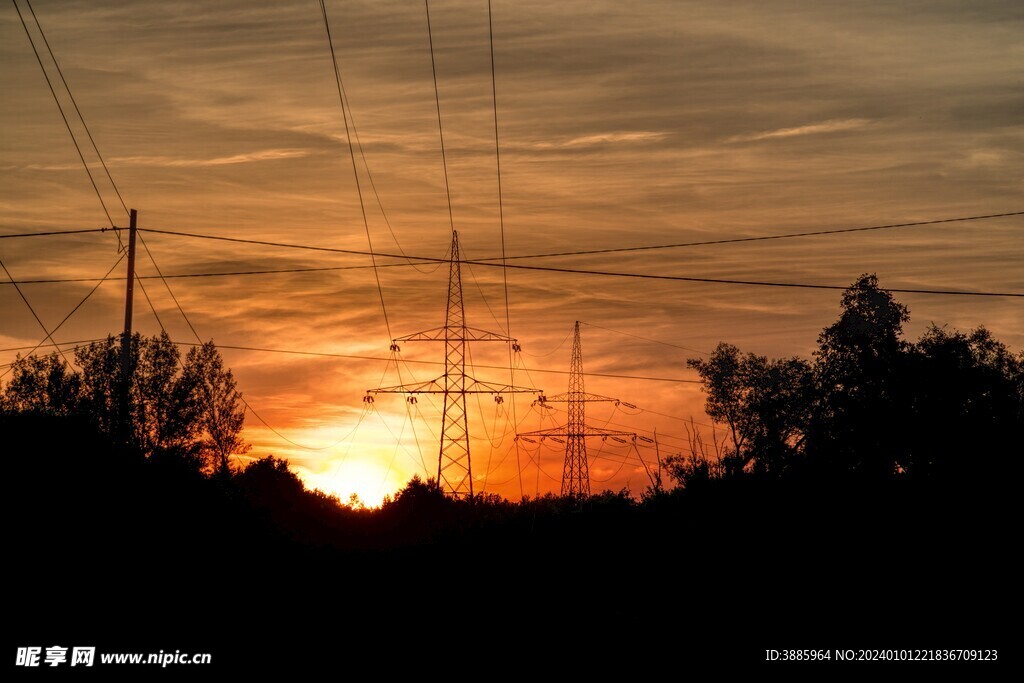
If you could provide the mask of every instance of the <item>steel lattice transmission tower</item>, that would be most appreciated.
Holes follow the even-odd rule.
[[[470,436],[466,404],[467,394],[493,394],[497,403],[503,402],[502,394],[515,393],[536,393],[538,389],[482,381],[466,373],[466,344],[473,342],[503,342],[512,344],[515,351],[519,349],[517,340],[508,336],[467,326],[462,292],[461,267],[458,233],[453,229],[445,326],[393,339],[392,351],[400,351],[399,342],[443,342],[445,346],[445,371],[442,376],[429,381],[368,390],[367,399],[372,400],[371,394],[386,393],[405,393],[409,402],[415,402],[415,394],[442,394],[444,399],[437,477],[437,483],[440,489],[456,497],[470,497],[474,494],[470,452]]]
[[[590,495],[589,467],[586,448],[586,437],[597,436],[622,440],[624,436],[636,440],[636,433],[590,427],[585,421],[585,404],[589,402],[610,402],[617,405],[623,402],[615,398],[586,393],[584,385],[580,322],[575,322],[568,392],[550,397],[541,396],[538,400],[541,404],[563,402],[568,404],[568,419],[566,424],[552,429],[518,433],[516,438],[534,436],[564,438],[566,445],[561,486],[562,496],[585,497]]]

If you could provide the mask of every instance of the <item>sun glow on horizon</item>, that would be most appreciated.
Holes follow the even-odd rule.
[[[351,454],[347,457],[342,454],[324,459],[322,471],[314,471],[302,465],[293,465],[293,468],[309,489],[319,489],[325,493],[336,495],[343,504],[348,504],[354,493],[365,507],[380,507],[386,495],[392,495],[403,487],[412,475],[401,471],[396,466],[388,467],[388,460]]]

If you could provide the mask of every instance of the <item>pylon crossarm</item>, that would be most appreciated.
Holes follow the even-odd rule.
[[[425,393],[444,393],[444,376],[424,382],[376,388],[367,390],[367,394],[390,393],[404,393],[408,394]]]
[[[435,379],[423,382],[377,388],[367,390],[367,394],[395,393],[408,394],[446,394],[444,379],[444,375]],[[510,393],[536,393],[538,389],[476,380],[468,375],[465,378],[465,388],[458,393],[473,394],[492,394],[496,395]]]
[[[562,425],[562,426],[549,429],[526,432],[517,432],[516,437],[526,436],[537,437],[561,437],[566,438],[571,436],[594,437],[616,437],[633,439],[638,437],[636,433],[614,430],[610,430],[585,426],[579,431],[570,431],[568,425]]]
[[[576,400],[587,402],[604,402],[621,403],[620,399],[582,392],[576,394],[565,393],[544,397],[541,402],[552,403],[550,402],[565,403]]]
[[[471,376],[465,375],[466,384],[465,385],[467,393],[487,393],[494,394],[517,393],[538,393],[539,389],[505,384],[496,383],[479,380]]]
[[[393,339],[393,343],[424,341],[458,341],[469,342],[484,341],[517,342],[516,339],[497,333],[466,326],[449,328],[445,326],[435,328]]]

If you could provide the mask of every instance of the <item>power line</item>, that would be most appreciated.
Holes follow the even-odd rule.
[[[493,117],[496,166],[497,191],[502,265],[506,265],[506,251],[503,200],[497,100],[496,89],[496,71],[495,67],[492,2],[488,0],[488,28]],[[502,268],[502,276],[506,323],[506,334],[511,336],[510,315],[507,268]],[[508,352],[510,381],[510,385],[515,386],[513,350],[509,344]],[[517,447],[516,452],[517,470],[520,474],[519,481],[520,494],[523,498],[523,491],[519,453]],[[512,423],[517,424],[515,402],[512,401]]]
[[[423,451],[416,432],[412,411],[413,405],[406,401],[405,406],[414,440],[420,460],[421,465],[425,476],[429,476],[429,471],[423,456]],[[398,373],[399,382],[403,381],[401,377],[400,366],[396,358],[395,366]]]
[[[342,110],[348,148],[366,236],[371,259],[373,265],[374,275],[389,339],[393,338],[391,330],[379,275],[376,266],[376,257],[374,253],[359,176],[356,164],[352,137],[349,129],[348,116],[341,77],[331,34],[328,16],[324,0],[320,0],[320,4],[331,55],[340,105]]]
[[[501,323],[498,319],[490,305],[478,280],[471,266],[467,261],[461,261],[467,264],[467,270],[468,270],[474,285],[480,296],[489,314],[496,325],[505,335],[511,336],[507,325],[508,321],[508,317],[506,315],[506,326],[503,327]],[[460,245],[460,253],[465,254],[466,250]]]
[[[50,333],[51,335],[57,332],[67,321],[92,295],[107,278],[103,278],[87,293]],[[43,346],[58,346],[74,343],[88,343],[86,342],[72,342],[61,344],[44,344],[47,337],[53,339],[49,335],[32,347],[20,347],[12,349],[7,349],[4,351],[19,350],[26,348],[32,349],[25,355],[30,355]],[[116,268],[124,258],[124,254],[122,254],[108,272],[108,274]],[[100,340],[90,340],[93,341],[102,341]]]
[[[605,422],[605,427],[612,426],[630,430],[632,432],[648,434],[656,434],[660,442],[673,448],[680,449],[689,446],[689,440],[688,438],[668,433],[656,432],[657,430],[645,429],[634,426],[612,421],[614,416],[614,412]],[[568,410],[549,405],[544,406],[554,413],[568,414]],[[712,430],[716,429],[714,425],[694,421],[694,424],[711,428]],[[667,443],[672,441],[679,442],[685,445],[680,446]],[[625,416],[635,417],[638,415],[626,413],[619,411]]]
[[[496,74],[494,54],[494,44],[491,0],[488,0],[488,19],[490,58],[490,67],[492,91],[492,105],[494,128],[497,190],[499,214],[499,222],[501,241],[501,254],[502,262],[506,261],[503,199],[498,117],[498,111],[496,91]],[[508,299],[507,276],[504,276],[504,282],[506,313],[508,312]]]
[[[509,256],[508,259],[526,259],[630,252],[652,250],[656,250],[774,240],[883,230],[958,222],[976,221],[1024,215],[1024,211],[1002,213],[891,224],[849,228],[821,230],[739,238],[727,238],[723,239],[654,245],[544,253],[540,254]],[[497,256],[486,260],[497,260]]]
[[[63,359],[67,363],[68,361],[61,348],[56,343],[52,337],[52,333],[45,325],[42,321],[32,305],[21,289],[14,281],[13,277],[1,259],[0,260],[0,266],[14,286],[17,292],[34,317],[36,321],[43,330],[47,338],[52,342]]]
[[[130,216],[132,212],[128,208],[96,142],[67,81],[30,0],[25,0],[51,60],[58,74],[80,122],[111,186],[114,191],[126,214]],[[114,224],[87,162],[86,162],[76,136],[69,122],[33,40],[16,1],[13,0],[24,28],[48,86],[89,178],[91,184],[111,227],[114,228]],[[119,250],[123,252],[125,248],[119,232],[114,232],[118,242]]]
[[[383,220],[394,242],[400,253],[405,253],[391,223],[376,186],[357,127],[354,114],[342,80],[339,77],[338,81],[344,101],[348,103],[348,115],[351,126],[352,136],[358,149],[367,178]],[[442,264],[437,264],[433,268],[423,269],[410,260],[406,265],[411,266],[420,273],[429,274],[440,268]]]
[[[182,317],[198,341],[202,341],[195,328],[184,311],[163,275],[152,254],[143,236],[139,234],[139,238],[144,248],[160,279],[163,283],[165,287]],[[153,311],[156,316],[155,307]],[[161,330],[163,326],[161,322]]]
[[[495,263],[488,262],[492,257],[462,261],[470,265],[607,276],[742,285],[844,290],[847,286],[798,283],[786,283],[691,277],[635,273],[608,272],[604,271]],[[404,253],[396,254],[257,240],[147,228],[138,228],[139,232],[268,246],[354,255],[442,263],[448,263],[448,259],[435,257],[413,256]],[[199,273],[170,274],[162,277],[166,279],[234,276],[314,272],[371,268],[404,267],[411,263],[397,263],[366,266],[345,266],[277,269]],[[1022,297],[1022,293],[992,292],[972,292],[953,290],[940,290],[893,288],[883,288],[890,292],[941,295],[988,296]],[[18,280],[1,284],[40,284],[96,281],[96,278],[56,278],[46,279]],[[22,237],[99,232],[104,232],[110,229],[94,229],[1,235],[0,237]],[[513,256],[507,258],[539,258],[545,255]],[[144,278],[153,279],[162,276],[140,276]],[[968,219],[948,219],[942,222]],[[121,277],[104,279],[125,279]]]
[[[556,252],[485,257],[476,260],[483,261],[491,261],[533,259],[650,250],[655,250],[758,241],[777,240],[813,236],[871,231],[939,224],[976,221],[1024,215],[1024,211],[938,219],[923,221],[817,231],[778,234],[762,236],[664,244]],[[70,234],[81,232],[101,232],[112,229],[121,230],[126,228],[98,228],[93,229],[0,235],[0,239],[10,237],[27,237]],[[166,231],[169,234],[236,241],[231,238]],[[415,260],[447,262],[447,259],[434,259],[425,257],[403,256],[392,255],[391,258],[407,258]],[[298,245],[255,241],[248,242],[270,246],[283,246],[294,247]],[[365,252],[321,248],[326,251],[334,251],[363,255],[369,255]],[[161,232],[148,227],[149,232]]]
[[[113,228],[114,223],[107,208],[90,169],[76,138],[44,65],[38,50],[16,0],[12,0],[18,15],[48,86],[72,140],[79,157],[85,169],[95,193],[110,224]]]
[[[650,342],[670,347],[705,355],[711,355],[707,352],[683,346],[662,341],[623,331],[605,327],[583,321],[579,321],[583,324],[598,329],[635,338],[641,340]]]
[[[593,275],[640,279],[648,279],[702,283],[831,290],[848,290],[848,285],[831,285],[800,283],[788,283],[695,277],[621,272],[515,264],[493,263],[478,259],[459,261],[467,264],[489,267],[510,268],[535,271]],[[346,249],[220,236],[206,235],[176,231],[140,228],[139,230],[159,234],[279,247],[356,255],[368,255],[372,252]],[[1024,297],[1024,293],[988,292],[972,292],[952,290],[938,290],[895,288],[882,288],[886,291],[896,293],[909,293],[939,295],[952,295],[998,297]],[[378,256],[386,258],[405,259],[434,262],[446,262],[436,257],[400,255],[374,252]]]
[[[344,266],[322,267],[275,269],[239,271],[222,271],[202,273],[188,273],[164,274],[163,279],[211,278],[216,277],[299,273],[336,271],[366,269],[374,268],[370,265],[360,265],[358,266]],[[16,280],[17,284],[45,284],[94,282],[101,278],[40,278],[38,279],[22,279]],[[415,264],[405,263],[393,263],[391,264],[378,264],[377,268],[400,267],[407,267]],[[135,279],[161,279],[159,275],[137,275]],[[125,280],[127,276],[119,276],[105,279],[112,280]],[[13,283],[9,281],[0,283],[0,285],[9,285]]]
[[[483,261],[518,260],[612,253],[647,250],[654,250],[734,243],[785,239],[811,236],[870,231],[937,224],[976,221],[1024,215],[1024,211],[1018,211],[983,215],[936,219],[923,221],[829,230],[821,230],[808,232],[779,234],[763,236],[680,243],[585,250],[486,257],[475,260]],[[201,238],[218,239],[270,246],[314,249],[359,255],[369,255],[364,252],[353,250],[346,250],[253,240],[170,231],[162,231],[168,234]],[[378,253],[377,255],[393,258],[406,258],[423,261],[439,261],[446,262],[446,259],[423,257],[390,255]],[[149,232],[162,232],[150,228]],[[31,234],[14,236],[32,236]]]
[[[338,266],[334,267],[322,267],[191,273],[166,274],[161,277],[152,275],[136,276],[136,279],[178,279],[318,272],[369,269],[375,266]],[[626,273],[607,273],[599,271],[563,269],[552,269],[558,272],[610,275],[717,283],[829,289],[846,289],[848,286],[757,282],[701,278],[689,278]],[[101,280],[126,280],[125,275],[107,278],[54,278],[24,279],[0,282],[0,286],[16,284],[22,285],[94,282]],[[1017,293],[977,292],[883,288],[888,292],[982,296],[1001,296],[1018,297],[1024,295]],[[669,346],[707,355],[706,352],[606,328],[602,329]],[[377,254],[391,258],[420,259],[447,263],[447,260],[403,255]],[[476,260],[461,262],[470,265],[494,267],[500,265]],[[409,267],[411,263],[394,263],[390,264],[377,264],[376,268]],[[295,248],[322,249],[318,247],[304,247],[300,245],[281,245]],[[140,231],[168,233],[164,231],[139,228]],[[523,268],[523,266],[510,265],[509,268]],[[601,327],[588,323],[583,323],[595,327]],[[546,268],[535,268],[543,270],[553,270]]]
[[[537,455],[536,459],[528,449],[523,449],[527,456],[536,466],[537,471],[552,481],[556,482],[560,482],[560,478],[551,475],[541,467],[540,458],[540,451],[541,447],[538,443],[537,450]],[[537,486],[538,496],[539,494],[539,484],[538,482]]]
[[[611,462],[618,462],[619,466],[612,475],[605,478],[599,478],[592,475],[590,476],[590,480],[597,483],[606,483],[617,477],[623,468],[628,464],[635,464],[628,460],[628,458],[624,458],[621,460],[602,455],[599,453],[589,456],[593,459],[600,460],[607,460]]]
[[[61,343],[55,346],[70,347],[70,351],[77,351],[85,345],[104,340],[102,339],[96,339],[87,341],[70,343]],[[0,367],[6,370],[0,377],[1,378],[5,376],[11,371],[18,361],[16,361],[0,364]],[[56,345],[52,344],[43,344],[40,346],[45,346],[52,347]],[[34,356],[28,355],[24,358],[31,358]],[[33,348],[35,347],[27,346],[23,348]]]
[[[485,476],[484,484],[481,491],[485,493],[488,486],[494,488],[506,485],[513,481],[514,479],[521,478],[522,474],[526,469],[527,466],[517,467],[517,472],[513,476],[501,481],[496,482],[491,480],[492,473],[497,472],[514,449],[518,449],[518,441],[514,440],[511,445],[507,448],[497,463],[491,466],[489,459],[488,472]]]
[[[848,285],[831,285],[804,283],[784,283],[768,281],[755,281],[648,274],[516,265],[507,265],[511,268],[575,274],[585,274],[632,278],[742,285],[838,290],[848,289]],[[370,268],[374,266],[342,266],[332,267],[278,269],[197,273],[168,274],[163,278],[174,279],[256,275],[337,271]],[[896,293],[906,293],[1000,297],[1020,297],[1024,294],[1011,292],[976,292],[956,290],[941,290],[898,288],[881,288],[885,291]],[[42,284],[92,282],[98,278],[55,278],[51,279],[24,279],[0,284]],[[602,329],[669,346],[707,355],[707,352],[607,328]],[[377,253],[381,257],[416,259],[442,263],[448,261],[431,257],[403,256]],[[477,260],[465,260],[460,263],[489,267],[502,267],[501,264],[487,263]],[[296,245],[277,245],[303,249],[332,250],[327,248]],[[402,263],[398,264],[378,264],[377,268],[394,267],[405,267],[413,264]],[[143,230],[168,234],[180,234],[156,230],[139,228]],[[140,276],[139,279],[158,279],[158,276]],[[117,280],[126,278],[118,277],[106,279]],[[601,327],[586,322],[592,327]],[[334,250],[350,253],[348,250]],[[199,235],[186,235],[193,238]]]
[[[606,427],[610,425],[646,434],[657,434],[659,441],[676,441],[688,445],[689,438],[670,433],[660,432],[650,429],[645,429],[634,426],[612,421],[611,419],[616,411],[626,417],[638,417],[641,413],[627,413],[617,406],[606,422]],[[643,412],[681,421],[685,424],[692,423],[694,425],[709,428],[716,432],[724,427],[697,421],[690,418],[682,418],[641,408],[637,408]],[[567,410],[550,405],[546,406],[553,411],[559,413],[567,414]]]
[[[692,417],[684,417],[663,413],[639,406],[635,406],[639,413],[630,413],[620,410],[623,414],[634,418],[642,413],[647,413],[679,421],[689,425],[691,423],[695,425],[706,427],[716,430],[724,427],[696,421]]]
[[[300,268],[273,268],[262,270],[232,270],[212,272],[180,272],[163,274],[163,280],[178,280],[194,278],[225,278],[236,275],[258,275],[309,272],[325,272],[339,270],[358,270],[375,267],[371,265],[341,265],[335,266]],[[93,283],[99,281],[112,281],[127,280],[123,274],[111,278],[51,278],[0,282],[0,287],[7,285],[53,285],[67,283]],[[1014,293],[895,289],[882,288],[888,292],[919,294],[940,294],[978,296],[1004,296],[1017,297],[1023,295]],[[805,287],[817,289],[848,289],[839,285],[795,285],[721,280],[668,278],[672,280],[684,280],[742,285],[760,285],[780,287]],[[709,352],[607,328],[584,322],[588,326],[659,344],[707,355]],[[614,274],[639,278],[657,278],[657,275],[648,275],[641,273],[607,273],[589,270],[567,270],[567,272],[580,272],[594,274]],[[411,263],[378,263],[377,268],[395,268],[415,265]],[[161,280],[161,275],[136,275],[135,280]],[[401,258],[435,260],[439,262],[447,262],[446,260],[412,256],[397,256],[385,255],[394,258]],[[494,263],[482,263],[480,259],[462,262],[472,265],[494,266]],[[283,245],[303,249],[322,249],[317,247],[303,247],[296,245]],[[165,232],[148,228],[138,228],[139,230]]]
[[[198,233],[139,227],[137,231],[182,237],[264,246],[336,253],[359,256],[378,256],[383,258],[410,259],[419,261],[449,263],[451,259],[445,258],[418,256],[406,256],[388,253],[310,245],[233,237],[217,235],[206,235]],[[120,231],[125,228],[115,228]]]
[[[447,199],[447,206],[451,230],[454,232],[455,228],[454,223],[452,202],[448,177],[447,165],[442,123],[434,48],[433,43],[429,9],[429,0],[424,0],[428,38],[433,80],[433,85],[438,124],[445,190]]]
[[[148,293],[143,283],[139,281],[139,285],[145,299],[160,329],[166,332],[166,329],[153,302]]]
[[[102,228],[78,229],[61,230],[38,232],[34,232],[7,234],[0,234],[0,239],[13,238],[20,238],[46,236],[52,236],[74,234],[105,232],[112,229],[104,227]]]
[[[94,339],[82,340],[54,343],[42,343],[34,345],[29,345],[17,347],[12,347],[0,349],[0,353],[19,351],[28,349],[34,351],[41,347],[68,346],[76,346],[88,344],[100,341],[103,341],[103,338],[96,338]]]
[[[90,298],[117,267],[125,257],[124,251],[122,252],[111,268],[107,272],[106,276],[97,283],[72,309],[62,320],[59,324],[49,331],[46,337],[30,351],[25,355],[30,355],[41,346],[43,346],[48,337],[55,345],[56,343],[52,338],[52,334],[55,334]],[[6,371],[0,377],[7,375]]]
[[[628,278],[644,280],[661,280],[690,283],[706,283],[716,285],[742,285],[754,287],[784,287],[800,289],[825,290],[849,290],[849,285],[815,285],[803,283],[780,283],[750,280],[731,280],[715,278],[693,278],[683,275],[661,275],[644,272],[617,272],[609,270],[590,270],[582,268],[558,268],[549,266],[509,264],[505,267],[527,270],[539,270],[549,272],[559,272],[590,275],[604,275],[613,278]],[[953,290],[936,290],[902,289],[884,287],[883,291],[904,294],[937,294],[967,296],[1007,297],[1024,297],[1024,293],[1006,292],[965,292]],[[501,263],[482,263],[478,261],[466,261],[478,265],[503,267]]]
[[[222,349],[285,354],[317,357],[340,358],[357,360],[378,361],[390,363],[392,359],[383,357],[353,354],[346,354],[327,352],[320,352],[296,350],[222,344],[218,343],[217,348]],[[424,364],[443,365],[441,361],[403,360],[403,362]],[[193,346],[200,346],[202,343],[186,342],[173,342],[180,345]]]
[[[401,441],[404,435],[405,427],[406,423],[411,420],[411,413],[407,409],[399,434],[396,439],[393,431],[387,423],[382,414],[378,411],[374,411],[378,416],[391,437],[395,440],[395,449],[390,459],[384,476],[378,489],[378,493],[382,492],[396,460],[399,450],[403,450],[408,454],[415,464],[415,460],[407,449],[403,449]]]
[[[573,334],[573,330],[570,330],[563,339],[556,346],[546,353],[540,354],[536,354],[521,350],[520,353],[536,358],[542,358],[551,356],[560,349]]]
[[[102,156],[73,94],[65,78],[53,51],[49,44],[42,27],[35,13],[30,0],[25,0],[56,69],[60,78],[97,157],[126,214],[130,216],[130,212]]]

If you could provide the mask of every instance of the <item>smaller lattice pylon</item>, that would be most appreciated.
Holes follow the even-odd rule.
[[[588,426],[585,419],[585,404],[591,402],[609,402],[618,405],[622,403],[619,399],[585,392],[584,383],[579,321],[575,322],[568,392],[549,397],[540,396],[537,401],[541,405],[560,402],[568,404],[568,418],[566,424],[550,429],[518,433],[516,437],[557,437],[565,439],[566,446],[561,485],[561,496],[585,497],[590,495],[589,466],[586,449],[586,437],[610,438],[623,441],[628,438],[635,442],[637,434],[629,432],[605,429]]]

